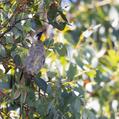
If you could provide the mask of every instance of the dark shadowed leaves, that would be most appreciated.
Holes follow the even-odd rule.
[[[35,81],[39,88],[43,90],[45,93],[47,89],[47,85],[46,81],[41,78],[34,78]]]
[[[55,2],[51,4],[49,9],[47,13],[47,17],[50,25],[51,24],[54,28],[57,28],[59,30],[64,30],[64,29],[66,25],[67,23],[68,25],[68,21],[65,15],[62,10],[58,7],[56,3]]]
[[[5,57],[6,56],[6,52],[4,46],[0,44],[0,57]]]
[[[57,54],[58,53],[59,56],[66,56],[67,54],[67,50],[65,45],[61,43],[55,43],[54,46],[54,50]]]
[[[76,73],[76,68],[75,64],[71,63],[67,72],[67,76],[68,80],[73,80],[74,77]]]
[[[91,111],[86,109],[83,111],[82,118],[83,119],[96,119],[96,117],[94,113]]]
[[[53,46],[54,40],[49,38],[44,41],[44,45],[48,48],[51,48]]]
[[[22,63],[20,56],[16,54],[13,59],[14,59],[14,64],[15,62],[16,66],[20,66]]]

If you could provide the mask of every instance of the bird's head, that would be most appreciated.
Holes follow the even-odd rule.
[[[42,35],[46,30],[44,30],[40,32],[36,35],[38,42],[40,40]]]

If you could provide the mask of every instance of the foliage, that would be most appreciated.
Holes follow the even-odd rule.
[[[28,119],[115,119],[119,118],[119,53],[119,4],[118,0],[68,0],[1,0],[0,3],[0,118],[7,119],[13,118]],[[39,72],[39,73],[26,82],[22,82],[21,80],[23,69],[24,60],[28,53],[29,47],[31,44],[35,34],[44,29],[47,30],[41,38],[45,48],[46,54],[45,65]]]

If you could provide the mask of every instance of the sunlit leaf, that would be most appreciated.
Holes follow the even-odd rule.
[[[0,79],[2,79],[5,75],[1,69],[0,70]]]
[[[96,75],[96,71],[94,70],[90,70],[90,71],[86,73],[90,78],[94,78]]]

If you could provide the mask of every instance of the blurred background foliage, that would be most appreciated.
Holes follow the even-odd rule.
[[[0,3],[0,118],[5,119],[13,118],[14,119],[60,119],[119,119],[119,1],[117,0],[1,0]],[[28,52],[28,50],[34,35],[45,28],[47,29],[41,39],[44,44],[46,52],[46,58],[45,65],[39,72],[35,81],[31,86],[22,86],[19,81],[24,60]],[[22,94],[16,97],[15,93],[17,87]],[[23,93],[26,89],[28,93],[26,97]]]

